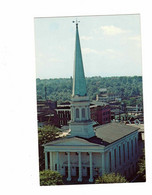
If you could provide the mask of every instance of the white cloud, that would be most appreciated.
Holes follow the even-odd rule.
[[[82,52],[85,54],[91,54],[89,53],[99,54],[100,52],[96,50],[88,48],[82,48]]]
[[[102,50],[97,50],[89,48],[82,48],[83,55],[84,54],[92,54],[90,53],[100,55],[112,58],[116,58],[120,56],[120,53],[118,51],[111,49],[107,49],[100,51]]]
[[[93,49],[87,48],[82,48],[82,51],[84,54],[97,53],[99,52]]]
[[[116,35],[124,33],[126,33],[126,31],[122,29],[112,25],[108,26],[102,26],[101,25],[100,30],[102,30],[102,32],[106,35]]]
[[[89,36],[81,36],[81,39],[84,40],[90,40],[94,38],[90,36]]]
[[[140,35],[136,35],[136,36],[129,37],[128,40],[133,41],[134,45],[135,43],[137,47],[140,48],[141,48],[141,36]]]
[[[52,57],[48,59],[50,60],[48,61],[53,62],[61,62],[62,60]]]
[[[112,49],[106,49],[105,52],[108,53],[117,53]]]
[[[65,47],[61,46],[58,46],[58,49],[62,51],[65,51]]]
[[[139,35],[135,36],[129,37],[129,40],[141,41],[141,37],[142,36]]]
[[[103,54],[108,57],[111,58],[115,59],[113,58],[117,59],[115,58],[119,59],[121,56],[121,52],[117,50],[109,49],[105,49],[107,50],[104,50]]]

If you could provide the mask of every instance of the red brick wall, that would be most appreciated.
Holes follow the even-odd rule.
[[[98,122],[100,124],[105,124],[111,122],[111,114],[110,107],[108,106],[94,106],[96,107],[91,107],[91,119]]]

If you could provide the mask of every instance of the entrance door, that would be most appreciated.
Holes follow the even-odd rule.
[[[87,175],[89,178],[90,174],[90,167],[87,167]]]
[[[68,166],[65,166],[65,176],[68,177]]]
[[[79,177],[79,167],[76,167],[76,176]]]

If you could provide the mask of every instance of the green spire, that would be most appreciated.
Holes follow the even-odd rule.
[[[74,66],[73,83],[73,91],[72,96],[78,95],[79,96],[85,96],[87,95],[86,84],[84,72],[83,65],[81,50],[80,42],[79,37],[78,27],[78,23],[76,21],[76,33],[75,50],[75,57]]]

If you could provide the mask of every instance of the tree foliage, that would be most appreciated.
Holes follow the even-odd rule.
[[[42,186],[57,185],[61,185],[63,184],[62,177],[59,172],[48,170],[44,170],[46,171],[40,171],[40,185]]]
[[[54,140],[55,138],[59,136],[60,132],[61,131],[57,128],[58,127],[48,125],[38,128],[38,134],[39,142],[41,145]]]
[[[142,96],[142,77],[140,76],[128,77],[130,76],[114,77],[106,77],[94,76],[96,77],[92,77],[86,78],[88,96],[90,97],[90,100],[94,100],[99,92],[100,87],[101,88],[107,88],[108,92],[108,93],[121,96],[121,97],[127,101],[129,97]],[[70,101],[71,97],[72,89],[72,78],[62,78],[58,79],[37,79],[37,96],[38,100],[46,99],[45,98],[45,88],[46,86],[47,98],[53,100],[51,101],[56,101],[61,102]],[[139,102],[138,103],[142,103],[142,100]],[[127,102],[130,103],[132,102]]]
[[[137,173],[140,177],[142,181],[145,181],[146,179],[146,174],[145,161],[145,153],[144,151],[143,157],[139,160],[138,165],[138,172]]]
[[[48,142],[55,140],[59,135],[60,134],[60,130],[57,128],[53,126],[48,125],[40,128],[38,128],[38,133],[39,149],[39,169],[42,170],[44,169],[45,160],[44,159],[44,153],[43,149],[44,150],[42,145],[47,143]]]
[[[102,176],[97,178],[95,181],[96,184],[105,183],[125,183],[128,181],[124,178],[126,177],[121,176],[119,173],[115,174],[116,173],[111,173],[109,174],[105,174]]]

